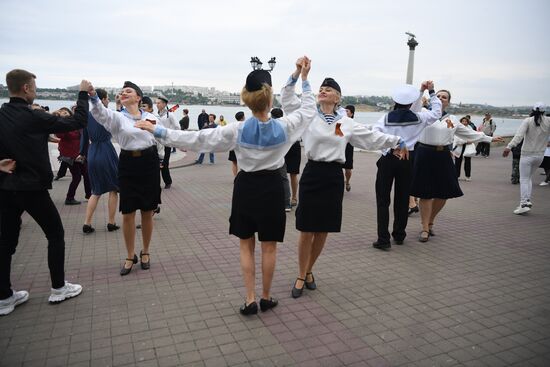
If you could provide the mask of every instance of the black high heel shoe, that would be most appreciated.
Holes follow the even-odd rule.
[[[317,288],[316,285],[314,277],[312,273],[313,272],[308,272],[307,274],[306,272],[306,277],[304,283],[306,288],[310,290],[314,290]],[[311,274],[312,281],[310,282],[307,281],[308,275]]]
[[[120,271],[120,275],[123,276],[124,276],[130,273],[134,264],[137,264],[138,260],[138,259],[137,255],[134,254],[133,260],[132,258],[128,258],[125,260],[132,263],[130,264],[132,264],[130,268],[126,268],[124,265],[126,264],[126,262],[123,266]]]
[[[243,315],[250,315],[257,314],[258,310],[258,307],[256,302],[255,301],[246,306],[246,303],[240,307],[240,313]]]
[[[305,284],[305,279],[299,278],[297,278],[292,289],[291,294],[293,298],[298,298],[302,295]],[[296,287],[296,283],[299,279],[300,280],[304,282],[304,285],[300,289]]]
[[[145,270],[146,270],[150,269],[150,257],[149,253],[143,253],[141,250],[140,252],[140,264],[142,269]],[[149,261],[147,262],[143,262],[143,256],[149,256]]]

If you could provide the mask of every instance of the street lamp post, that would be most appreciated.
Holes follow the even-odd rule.
[[[409,47],[409,54],[407,71],[406,84],[413,84],[414,59],[415,48],[418,44],[418,43],[415,38],[415,35],[409,32],[405,32],[409,37],[407,44]]]
[[[251,57],[251,58],[250,62],[253,70],[263,70],[263,64],[259,58],[257,57]],[[268,61],[269,68],[268,71],[272,71],[274,68],[276,64],[276,59],[277,58],[273,57]]]

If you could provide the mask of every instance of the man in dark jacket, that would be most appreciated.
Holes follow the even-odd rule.
[[[199,114],[197,122],[198,124],[198,128],[199,130],[203,129],[204,125],[207,124],[208,124],[209,119],[209,115],[206,113],[204,109],[203,109],[201,113],[202,114]]]
[[[74,116],[65,118],[51,115],[43,111],[32,110],[29,105],[33,103],[36,93],[35,75],[25,70],[14,69],[5,76],[11,100],[0,107],[0,159],[14,159],[16,167],[11,174],[4,174],[0,182],[0,315],[6,315],[13,311],[16,306],[26,301],[29,295],[28,291],[15,291],[11,289],[10,274],[12,257],[17,247],[21,223],[21,215],[26,211],[39,225],[45,234],[48,241],[48,264],[50,272],[52,287],[49,299],[50,303],[57,303],[81,294],[82,286],[65,282],[64,263],[65,247],[63,226],[58,212],[48,193],[52,186],[53,175],[49,159],[48,138],[50,134],[86,128],[88,115],[88,91],[91,87],[91,83],[83,80],[80,85],[80,91]]]

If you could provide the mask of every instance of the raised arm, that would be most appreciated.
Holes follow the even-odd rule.
[[[412,111],[417,113],[422,123],[429,125],[433,124],[436,121],[441,118],[442,112],[442,105],[434,90],[434,85],[433,81],[429,80],[430,81],[424,81],[421,85],[419,98],[416,101],[411,108]],[[431,110],[421,110],[422,104],[421,102],[422,96],[425,90],[429,91]]]
[[[86,127],[88,119],[88,90],[91,86],[90,81],[82,80],[80,87],[80,91],[78,95],[77,105],[73,116],[69,117],[61,117],[38,110],[32,112],[39,122],[38,125],[34,125],[33,128],[40,127],[44,132],[51,133],[58,133],[76,130]]]
[[[297,96],[295,92],[295,86],[298,79],[301,73],[304,58],[303,57],[296,60],[296,70],[292,73],[284,87],[282,88],[280,100],[284,113],[287,115],[295,111],[300,108],[301,104],[300,100]]]
[[[302,67],[299,69],[302,80],[302,100],[297,99],[300,104],[299,108],[288,114],[281,119],[287,123],[287,131],[289,140],[293,142],[299,139],[309,124],[314,119],[316,112],[316,105],[314,96],[309,81],[307,80],[309,72],[311,68],[311,61],[306,56],[300,60],[302,60]],[[293,73],[292,78],[295,77]]]
[[[105,107],[101,102],[94,89],[92,88],[90,91],[90,106],[91,104],[90,112],[94,119],[107,130],[112,133],[116,133],[120,129],[122,122],[122,118],[119,113],[111,110]]]

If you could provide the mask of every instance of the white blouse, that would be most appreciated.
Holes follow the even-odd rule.
[[[339,115],[334,123],[327,123],[320,113],[316,110],[311,122],[302,135],[306,157],[310,160],[325,162],[332,162],[345,163],[345,149],[348,142],[355,147],[367,150],[376,150],[396,147],[400,141],[400,137],[383,133],[375,130],[371,130],[364,125],[357,122],[346,116]],[[297,108],[301,100],[296,95],[294,89],[296,81],[290,78],[281,92],[281,101],[282,107],[285,113],[289,113]]]
[[[266,127],[270,124],[280,124],[285,134],[285,141],[273,147],[247,147],[240,144],[239,139],[243,132],[243,127],[248,120],[229,124],[225,126],[197,131],[186,131],[166,129],[160,126],[155,127],[155,136],[161,144],[183,148],[198,152],[222,152],[234,150],[240,167],[244,172],[252,172],[262,170],[276,170],[284,165],[284,157],[294,142],[299,139],[305,129],[316,113],[315,100],[308,81],[304,81],[302,85],[303,92],[302,103],[299,109],[278,119],[271,119],[266,122],[259,122],[260,128]]]
[[[423,130],[418,141],[418,142],[429,145],[442,146],[453,144],[455,134],[459,138],[469,143],[485,142],[489,143],[492,141],[492,137],[486,135],[482,132],[477,132],[470,128],[465,126],[461,123],[458,120],[455,115],[445,115],[434,123]]]
[[[126,113],[122,112],[113,111],[105,107],[97,96],[90,99],[90,112],[97,122],[107,129],[123,150],[143,150],[156,145],[154,137],[148,132],[134,127],[136,120]],[[159,121],[153,114],[143,111],[140,119],[148,119],[157,122]]]

